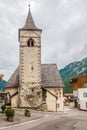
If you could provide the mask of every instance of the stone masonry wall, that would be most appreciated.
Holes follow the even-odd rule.
[[[41,38],[40,39],[41,32],[37,31],[22,31],[21,29],[20,34],[20,62],[19,69],[20,73],[19,71],[20,78],[19,76],[20,82],[19,96],[20,102],[20,107],[36,107],[40,106],[41,102],[42,95],[41,88],[41,40],[40,42]],[[32,38],[34,41],[34,45],[33,47],[29,47],[27,46],[27,42],[29,38]]]

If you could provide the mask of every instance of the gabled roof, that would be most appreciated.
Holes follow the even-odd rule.
[[[42,87],[46,88],[50,87],[48,88],[52,87],[50,88],[54,87],[52,88],[57,87],[64,87],[64,85],[60,75],[56,64],[42,64]]]
[[[42,30],[37,28],[34,22],[30,9],[30,8],[29,6],[29,10],[27,18],[25,24],[23,28],[20,29],[25,30],[35,30],[42,31]]]
[[[4,88],[6,88],[9,87],[7,88],[13,87],[17,87],[15,88],[19,87],[19,66],[12,75],[6,84]]]
[[[42,69],[42,88],[59,88],[64,87],[63,81],[62,80],[58,71],[58,69],[56,65],[57,64],[43,64],[41,65]],[[8,81],[6,85],[5,84],[5,88],[19,87],[19,66]]]

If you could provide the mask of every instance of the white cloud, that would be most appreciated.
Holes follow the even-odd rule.
[[[87,13],[86,15],[87,9],[87,1],[85,0],[52,0],[54,1],[46,0],[30,0],[31,6],[31,11],[35,22],[37,26],[38,27],[43,29],[42,38],[42,62],[47,63],[57,63],[59,68],[63,67],[67,64],[76,60],[78,60],[84,58],[87,54],[87,25]],[[18,33],[18,29],[24,25],[26,18],[28,10],[28,2],[23,0],[8,0],[10,1],[4,0],[0,0],[0,51],[0,73],[4,73],[5,75],[4,79],[8,79],[11,75],[18,65],[19,63],[18,58],[19,60],[19,52]]]

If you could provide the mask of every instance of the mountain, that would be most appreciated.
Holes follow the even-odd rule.
[[[60,74],[63,80],[65,85],[64,92],[65,93],[71,93],[72,91],[72,85],[69,83],[70,79],[75,77],[83,75],[87,75],[87,57],[83,59],[84,60],[74,62],[69,64],[64,67],[65,68],[60,69]]]
[[[7,82],[4,80],[3,79],[1,83],[0,81],[0,90],[3,89],[3,88]]]
[[[72,86],[69,82],[71,79],[72,78],[83,75],[87,75],[87,57],[83,59],[84,60],[74,62],[67,65],[63,68],[59,70],[61,76],[63,80],[65,85],[64,92],[65,93],[71,93],[72,91]],[[7,81],[3,80],[2,81],[0,84],[0,89],[1,89],[5,86],[6,82]]]

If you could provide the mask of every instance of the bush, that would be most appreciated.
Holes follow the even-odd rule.
[[[30,110],[29,109],[25,109],[25,112],[30,112]]]
[[[1,108],[3,113],[5,111],[6,107],[6,105],[2,105]]]
[[[26,116],[30,117],[31,115],[30,110],[29,109],[25,109],[25,116]]]
[[[7,109],[6,112],[6,116],[9,117],[13,117],[15,114],[15,110],[13,109]]]

